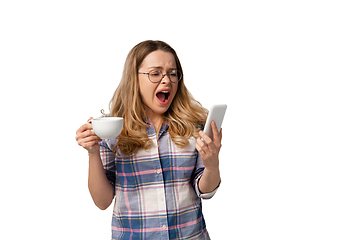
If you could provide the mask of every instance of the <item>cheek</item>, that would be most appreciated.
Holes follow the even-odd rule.
[[[154,86],[147,83],[148,82],[142,82],[140,79],[139,87],[141,96],[144,102],[151,100],[152,96],[153,98]]]
[[[175,93],[174,96],[175,97],[177,93],[178,88],[178,84],[174,85],[173,84],[172,88]]]

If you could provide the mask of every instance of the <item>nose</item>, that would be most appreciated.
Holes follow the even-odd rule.
[[[165,84],[171,82],[169,77],[168,74],[165,74],[162,79],[161,82],[163,84]]]

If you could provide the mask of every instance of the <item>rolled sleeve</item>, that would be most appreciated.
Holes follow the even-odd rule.
[[[196,169],[194,173],[194,177],[193,184],[195,191],[198,197],[204,199],[210,199],[214,196],[218,189],[220,185],[220,183],[212,192],[208,193],[201,193],[198,186],[198,183],[205,169],[201,159],[201,157],[199,153],[196,154],[198,155],[197,158]]]

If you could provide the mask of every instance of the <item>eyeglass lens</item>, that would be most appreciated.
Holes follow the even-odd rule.
[[[149,73],[149,80],[153,82],[157,82],[161,81],[164,76],[161,71],[158,71],[154,70]],[[172,70],[166,74],[170,79],[171,82],[176,82],[180,81],[182,76],[181,75],[180,71],[176,70]]]

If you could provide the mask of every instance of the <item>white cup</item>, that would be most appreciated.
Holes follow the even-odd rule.
[[[123,128],[123,125],[124,119],[120,117],[105,117],[103,118],[96,118],[91,120],[93,129],[96,135],[102,139],[113,139],[117,138],[120,134]]]

